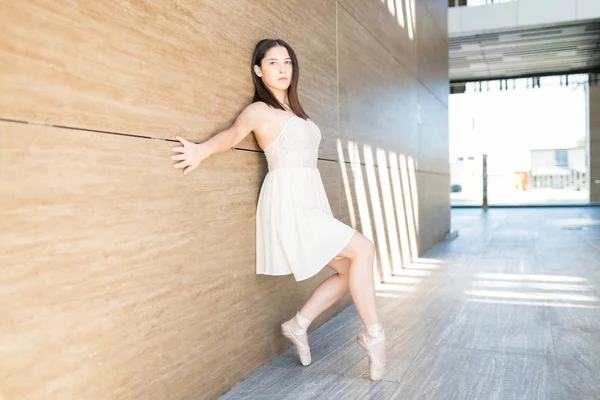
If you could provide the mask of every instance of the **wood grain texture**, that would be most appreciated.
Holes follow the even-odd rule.
[[[473,350],[428,346],[421,349],[420,355],[413,364],[399,385],[397,391],[390,399],[435,399],[440,398],[455,400],[470,398],[475,399],[503,399],[508,398],[531,399],[561,399],[560,388],[558,382],[555,363],[543,356],[539,356],[503,353],[498,354]],[[477,377],[478,382],[474,382],[473,377]]]
[[[344,193],[343,205],[341,213],[342,218],[374,242],[377,249],[377,268],[381,281],[402,270],[403,265],[407,265],[421,253],[443,238],[450,229],[450,200],[448,191],[449,183],[449,175],[417,171],[415,167],[415,159],[409,156],[383,151],[378,166],[372,166],[369,157],[376,157],[376,153],[367,148],[362,149],[351,141],[348,146],[349,152],[349,161],[342,164],[343,174],[341,189]]]
[[[417,17],[425,20],[415,39],[423,47],[438,45],[420,53],[421,63],[438,62],[437,66],[430,66],[428,70],[412,74],[386,46],[386,42],[375,36],[367,20],[382,11],[377,4],[364,5],[359,16],[354,12],[356,4],[352,2],[341,2],[338,9],[340,112],[340,130],[342,137],[340,161],[365,164],[363,176],[355,176],[361,183],[346,196],[347,203],[354,206],[354,219],[358,220],[360,203],[363,217],[359,225],[363,230],[365,224],[369,224],[367,231],[381,248],[379,271],[383,277],[386,271],[401,268],[398,264],[417,256],[418,251],[404,252],[398,257],[398,249],[407,246],[425,250],[444,237],[449,228],[449,184],[447,106],[443,100],[442,92],[447,93],[447,80],[441,72],[440,59],[448,52],[435,53],[446,36],[438,27],[429,26],[435,23],[427,7],[419,4]],[[397,214],[396,235],[390,233],[378,220],[390,221],[384,200],[390,196],[381,184],[391,180],[391,188],[396,183],[399,189],[391,190],[398,199],[395,210],[403,209],[401,214]],[[393,165],[390,159],[396,156],[414,160],[413,176],[407,171],[379,172]],[[426,225],[421,235],[416,236],[411,230],[420,220]],[[360,199],[361,193],[355,190],[365,191],[371,209]],[[421,176],[418,180],[414,174],[422,171],[436,173]],[[376,173],[369,172],[376,165]],[[415,181],[415,185],[410,186],[411,179]],[[421,204],[425,211],[418,209]],[[397,175],[395,179],[388,176]]]
[[[460,347],[462,348],[511,352],[515,353],[524,352],[543,355],[554,353],[550,328],[547,322],[540,325],[533,323],[526,324],[516,323],[506,319],[496,320],[489,318],[477,319],[470,315],[464,318],[453,319],[442,318],[429,338],[430,342],[438,346]]]
[[[339,53],[340,129],[343,139],[355,141],[361,146],[366,146],[411,154],[416,153],[417,147],[417,101],[416,82],[399,62],[344,8],[338,6]],[[377,165],[377,159],[363,161]]]
[[[415,155],[417,164],[416,171],[441,173],[440,174],[450,175],[449,160],[449,138],[448,115],[448,109],[428,90],[424,86],[419,84],[418,89],[419,118],[418,129],[418,151]]]
[[[422,84],[428,88],[447,109],[448,104],[449,86],[448,36],[447,31],[442,31],[437,24],[434,17],[424,1],[416,1],[416,8],[417,75]]]
[[[431,14],[435,20],[441,31],[441,33],[447,36],[448,32],[448,19],[447,15],[448,7],[448,1],[444,0],[425,0],[428,8]],[[423,0],[415,0],[418,2]]]
[[[372,166],[368,167],[362,165],[358,162],[344,164],[344,172],[347,176],[347,181],[342,183],[343,186],[345,207],[344,211],[348,213],[350,219],[358,231],[374,243],[376,250],[375,264],[376,276],[375,282],[383,281],[383,267],[381,260],[388,257],[385,229],[386,225],[380,220],[383,216],[383,208],[380,202],[380,184],[375,170]]]
[[[449,227],[449,196],[444,188],[448,186],[448,175],[424,173],[414,170],[414,158],[401,155],[383,152],[382,158],[387,159],[388,166],[383,165],[373,166],[368,162],[363,166],[357,145],[351,144],[349,148],[353,161],[344,164],[342,185],[341,189],[345,192],[341,214],[343,219],[347,220],[363,234],[374,242],[377,250],[376,264],[380,282],[401,271],[403,267],[419,256],[419,250],[424,251],[443,238]],[[425,225],[420,232],[420,225]]]
[[[417,69],[415,31],[416,25],[415,20],[416,16],[414,7],[415,0],[391,0],[381,1],[375,0],[366,2],[359,0],[339,0],[338,15],[342,16],[340,11],[344,10],[358,25],[362,26],[366,33],[383,48],[394,58],[401,63],[405,70],[415,73]]]
[[[221,396],[220,400],[259,399],[303,400],[314,399],[322,400],[342,398],[353,399],[361,399],[366,398],[374,400],[388,400],[396,388],[396,383],[381,381],[376,383],[365,380],[359,381],[330,374],[326,375],[310,369],[304,369],[297,372],[265,365],[259,369],[247,380],[245,385],[237,387]]]
[[[418,237],[419,249],[422,252],[430,248],[436,243],[444,239],[445,234],[451,229],[450,212],[451,207],[449,191],[450,183],[450,175],[423,172],[417,171],[416,174],[418,205]]]
[[[405,265],[441,238],[449,225],[447,158],[447,108],[440,99],[445,79],[438,64],[419,71],[419,63],[447,62],[447,52],[438,53],[445,34],[438,26],[420,36],[419,18],[426,24],[439,23],[441,9],[431,0],[421,12],[411,1],[374,2],[313,0],[287,2],[239,0],[221,3],[201,0],[98,2],[33,0],[29,2],[0,2],[0,119],[0,221],[0,399],[160,399],[215,398],[290,346],[279,332],[279,324],[300,308],[317,285],[334,271],[326,268],[312,279],[298,284],[292,277],[255,276],[255,206],[268,166],[252,134],[230,151],[212,157],[186,178],[172,168],[171,149],[176,143],[163,140],[179,134],[198,143],[227,127],[251,98],[250,56],[256,42],[265,37],[281,37],[290,43],[300,59],[300,101],[322,132],[318,166],[335,216],[371,238],[377,247],[377,280],[406,279]],[[446,296],[411,304],[431,321],[408,315],[396,321],[398,345],[393,356],[415,355],[439,314],[454,309],[453,292],[436,283],[435,289]],[[325,381],[317,388],[288,381],[282,393],[299,389],[331,394],[350,393],[371,398],[389,398],[397,384],[386,382],[375,385]],[[340,349],[340,357],[314,364],[323,371],[305,375],[315,379],[328,370],[364,378],[365,358]],[[311,332],[352,302],[349,294],[312,323]],[[322,356],[338,344],[334,337],[314,344]],[[411,363],[400,358],[392,362],[398,380]],[[358,323],[353,320],[344,343],[354,341]],[[400,22],[388,4],[404,11]],[[278,365],[279,370],[289,370],[289,362]],[[382,308],[396,306],[377,299]]]
[[[263,154],[250,152],[228,152],[206,161],[194,174],[184,178],[172,168],[170,142],[3,122],[0,126],[0,174],[3,178],[0,243],[1,304],[0,361],[2,391],[7,399],[72,398],[187,398],[195,396],[214,397],[287,346],[269,320],[277,321],[289,316],[284,307],[271,308],[272,299],[284,299],[293,304],[298,296],[305,298],[291,277],[276,278],[255,276],[255,206],[261,182],[266,170]]]
[[[330,158],[334,155],[337,132],[335,4],[325,0],[298,1],[282,4],[272,0],[258,2],[246,0],[222,3],[200,0],[183,0],[176,3],[143,1],[103,2],[71,1],[68,6],[56,1],[35,0],[28,2],[3,2],[0,8],[0,19],[4,22],[0,38],[0,117],[13,120],[42,122],[57,125],[164,138],[181,134],[191,140],[204,140],[231,125],[235,117],[252,98],[251,55],[256,42],[265,37],[280,37],[289,42],[299,57],[301,102],[323,131],[322,157]],[[251,135],[237,147],[258,149],[255,138]]]
[[[581,329],[575,326],[562,325],[564,326],[552,328],[552,332],[555,339],[559,373],[561,378],[561,383],[565,399],[592,399],[597,397],[600,392],[600,384],[597,378],[597,374],[600,367],[600,343],[597,329],[593,330]]]

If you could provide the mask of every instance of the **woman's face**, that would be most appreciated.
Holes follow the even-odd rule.
[[[286,47],[280,46],[275,46],[267,51],[267,52],[261,63],[261,68],[255,67],[256,74],[261,77],[266,86],[272,89],[285,90],[290,86],[293,70],[292,60],[290,58]]]

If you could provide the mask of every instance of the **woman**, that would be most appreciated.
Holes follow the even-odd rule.
[[[311,359],[307,330],[311,322],[321,313],[350,291],[354,303],[365,328],[358,334],[357,341],[368,354],[371,380],[381,380],[386,361],[385,335],[379,319],[376,307],[373,271],[374,265],[374,245],[370,240],[354,229],[334,218],[316,165],[321,135],[319,128],[308,116],[299,103],[297,88],[299,77],[298,62],[294,51],[285,41],[277,39],[264,39],[257,44],[252,58],[252,74],[255,90],[253,101],[239,115],[231,127],[200,144],[193,143],[177,136],[183,147],[174,147],[172,159],[179,161],[173,167],[183,169],[184,176],[196,169],[202,161],[214,154],[230,149],[252,132],[266,156],[269,170],[261,187],[256,214],[256,274],[285,275],[292,273],[298,282],[317,274],[326,264],[338,272],[324,280],[316,289],[302,309],[281,325],[281,333],[294,344],[302,365],[310,365]]]

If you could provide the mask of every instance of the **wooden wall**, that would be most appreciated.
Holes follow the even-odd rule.
[[[440,240],[449,228],[449,186],[447,117],[448,63],[445,2],[441,0],[379,0],[229,1],[182,0],[177,2],[129,0],[114,2],[31,0],[24,2],[0,0],[0,381],[0,395],[5,400],[48,399],[186,399],[215,398],[289,345],[278,333],[279,323],[291,316],[332,269],[326,268],[313,279],[298,283],[291,277],[255,276],[255,209],[260,186],[267,171],[265,159],[252,134],[232,150],[214,156],[186,178],[172,168],[171,152],[176,134],[201,142],[229,125],[253,96],[249,61],[256,42],[265,37],[280,37],[292,44],[300,59],[300,92],[302,104],[323,132],[319,166],[334,214],[372,238],[378,245],[378,270],[396,269]],[[352,302],[349,295],[315,321],[313,329]],[[399,242],[408,243],[410,250],[397,251]]]

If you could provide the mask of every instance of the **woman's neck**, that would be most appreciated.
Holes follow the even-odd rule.
[[[290,109],[288,104],[288,100],[287,93],[285,92],[281,92],[277,93],[272,93],[274,94],[276,99],[286,108]]]

